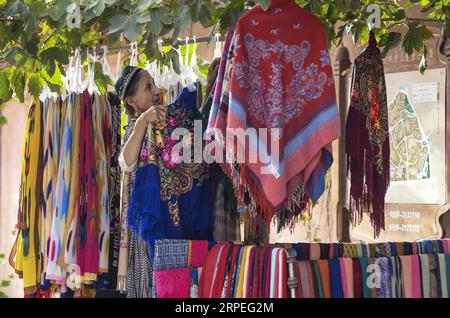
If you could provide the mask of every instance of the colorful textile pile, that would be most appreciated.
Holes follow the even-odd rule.
[[[287,297],[287,273],[286,254],[284,249],[275,247],[263,247],[240,245],[219,242],[209,251],[200,280],[199,293],[199,298],[280,298]]]
[[[296,291],[298,298],[448,298],[450,290],[448,286],[450,279],[450,254],[420,254],[422,255],[397,256],[370,258],[363,257],[355,258],[339,258],[327,260],[297,261],[295,269],[295,275],[300,283]]]
[[[315,260],[326,259],[349,258],[359,258],[363,257],[367,258],[416,255],[421,254],[443,254],[450,253],[450,239],[442,239],[438,240],[428,240],[413,242],[393,242],[371,243],[298,243],[292,244],[292,248],[296,250],[297,256],[297,260]]]

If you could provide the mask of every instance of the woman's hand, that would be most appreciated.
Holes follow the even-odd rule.
[[[140,115],[136,121],[133,131],[129,139],[125,145],[120,158],[119,157],[119,162],[121,166],[124,171],[131,171],[136,165],[141,148],[144,137],[146,132],[149,125],[160,121],[164,121],[166,117],[167,109],[164,105],[153,105],[146,111]]]
[[[138,121],[140,121],[144,126],[148,126],[148,124],[152,124],[159,121],[164,121],[166,117],[167,109],[165,106],[161,105],[153,105],[146,111],[139,116]]]

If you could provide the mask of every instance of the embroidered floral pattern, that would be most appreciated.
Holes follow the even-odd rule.
[[[274,43],[262,40],[255,40],[252,34],[245,34],[244,39],[244,44],[248,53],[248,60],[234,65],[235,76],[241,88],[245,88],[247,92],[246,101],[252,113],[262,124],[272,128],[281,128],[294,118],[302,111],[305,104],[321,97],[325,86],[330,84],[325,73],[318,70],[318,66],[313,63],[305,67],[304,62],[310,50],[310,44],[307,40],[298,45],[288,45],[279,40]],[[277,60],[271,64],[272,72],[270,83],[266,83],[262,76],[258,67],[262,61],[268,60],[275,55]],[[292,63],[293,68],[296,72],[289,82],[285,94],[282,79],[284,63]],[[326,51],[321,57],[322,67],[330,66],[329,57]],[[266,96],[261,92],[267,90]]]
[[[179,226],[179,220],[178,197],[181,195],[190,191],[194,185],[194,180],[197,180],[197,186],[201,186],[204,179],[208,177],[208,168],[206,164],[202,163],[190,163],[182,162],[183,154],[181,146],[179,153],[173,150],[180,142],[185,145],[192,145],[191,139],[193,134],[194,122],[194,113],[184,104],[177,103],[169,106],[165,122],[156,124],[147,134],[141,149],[140,158],[141,159],[140,166],[147,164],[153,164],[157,165],[159,170],[161,191],[160,196],[162,201],[168,201],[170,215],[175,226]],[[172,133],[177,128],[184,128],[188,130],[190,134],[189,138],[183,138],[181,141],[172,139]],[[192,156],[194,151],[191,151]]]
[[[386,90],[384,81],[379,80],[383,75],[383,65],[377,54],[366,54],[355,61],[355,67],[359,68],[358,77],[354,79],[351,97],[351,103],[350,107],[354,107],[363,113],[367,118],[366,126],[369,132],[369,137],[373,150],[374,156],[372,160],[380,174],[383,170],[383,162],[382,145],[389,134],[388,123],[388,114],[387,105],[381,105],[380,101],[386,101]]]

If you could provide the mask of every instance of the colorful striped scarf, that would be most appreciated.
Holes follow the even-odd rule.
[[[267,11],[258,6],[251,10],[238,20],[234,37],[235,51],[230,87],[230,97],[226,120],[217,120],[216,125],[224,134],[229,129],[249,129],[269,128],[269,136],[256,136],[247,146],[238,142],[237,150],[244,150],[247,162],[238,164],[239,178],[236,178],[237,169],[231,164],[224,165],[228,175],[234,181],[239,202],[244,206],[244,191],[248,193],[251,201],[252,212],[258,213],[264,223],[268,224],[274,214],[280,216],[279,228],[288,225],[306,206],[308,196],[315,203],[325,189],[324,175],[332,163],[331,141],[339,137],[339,119],[336,105],[332,71],[325,41],[326,37],[323,27],[317,19],[290,0],[275,0]],[[256,163],[250,163],[247,158],[258,157],[257,144],[267,144],[267,140],[276,141],[280,147],[280,159],[279,166],[274,162],[263,162],[260,157]],[[273,153],[270,160],[274,160]]]

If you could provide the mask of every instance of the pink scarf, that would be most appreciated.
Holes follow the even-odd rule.
[[[99,267],[98,227],[98,211],[95,210],[98,206],[97,189],[95,186],[95,175],[93,175],[94,165],[94,153],[92,117],[91,104],[91,97],[87,91],[84,91],[82,99],[82,109],[80,129],[79,176],[78,184],[79,190],[78,205],[77,240],[77,263],[85,282],[95,281]]]

